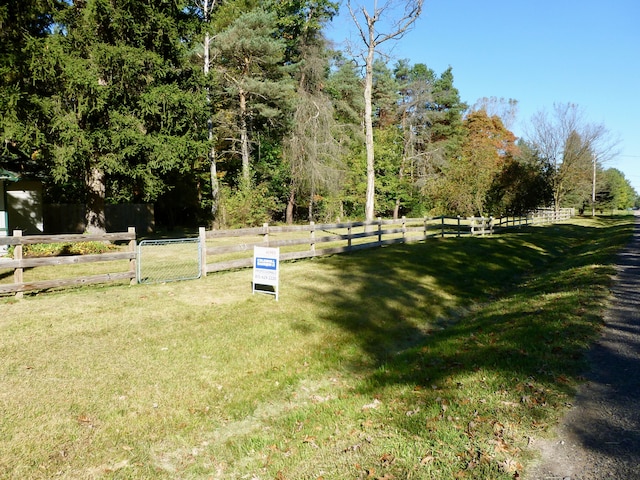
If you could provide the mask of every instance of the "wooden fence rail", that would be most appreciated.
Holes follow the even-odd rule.
[[[22,231],[14,231],[12,237],[0,237],[0,245],[14,246],[13,259],[1,260],[0,269],[13,269],[13,283],[0,284],[0,294],[9,293],[15,293],[20,294],[26,291],[47,289],[67,286],[109,282],[114,281],[129,280],[132,284],[136,282],[136,235],[135,228],[131,227],[127,232],[92,235],[77,234],[55,235],[38,235],[22,236]],[[92,241],[106,242],[119,241],[129,241],[128,250],[124,252],[112,252],[100,254],[84,255],[72,255],[31,258],[23,258],[23,245],[62,243],[79,243]],[[47,266],[58,266],[86,263],[119,261],[127,260],[129,266],[128,270],[123,272],[107,273],[69,278],[61,278],[48,280],[24,281],[24,269]]]
[[[230,230],[207,230],[200,228],[199,232],[202,276],[217,271],[249,267],[253,264],[253,246],[281,247],[280,260],[285,261],[353,251],[393,244],[425,241],[429,238],[492,234],[495,230],[547,223],[568,219],[576,213],[571,209],[564,209],[559,212],[550,209],[538,211],[526,216],[497,218],[489,217],[445,217],[403,218],[395,220],[384,220],[380,218],[372,222],[345,222],[288,226],[272,226],[268,224],[259,227]],[[0,245],[14,246],[13,259],[0,259],[0,270],[13,271],[13,283],[0,283],[0,294],[38,290],[68,286],[127,280],[132,284],[136,283],[137,242],[135,228],[131,226],[127,232],[92,235],[77,234],[67,235],[38,235],[22,236],[21,231],[15,231],[12,237],[0,237]],[[32,244],[77,243],[92,241],[128,241],[128,249],[124,251],[90,255],[76,255],[34,258],[23,258],[23,246]],[[128,261],[128,271],[48,280],[24,281],[24,269],[47,266],[58,267],[67,265],[114,261]]]
[[[199,235],[201,244],[206,246],[202,251],[202,276],[214,272],[252,266],[253,246],[277,247],[281,248],[280,259],[284,261],[341,253],[399,243],[421,242],[431,237],[443,237],[492,234],[494,230],[546,223],[567,219],[574,215],[573,209],[564,209],[559,212],[551,210],[541,210],[522,217],[487,218],[479,217],[446,217],[404,218],[393,220],[384,220],[380,218],[372,222],[349,222],[329,224],[315,224],[288,226],[272,226],[266,223],[261,227],[230,230],[207,230],[200,228]]]

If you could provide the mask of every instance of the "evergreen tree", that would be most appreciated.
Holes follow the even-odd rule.
[[[235,129],[239,133],[232,137],[229,153],[240,152],[242,178],[245,183],[250,183],[250,170],[252,143],[252,132],[264,131],[270,128],[282,128],[287,122],[287,115],[291,110],[291,100],[293,89],[291,76],[284,65],[285,42],[276,36],[277,30],[275,13],[256,8],[239,16],[223,31],[217,34],[214,46],[214,63],[219,74],[224,97],[222,101],[223,108],[217,114],[218,123],[217,128],[227,129],[231,134]]]
[[[622,172],[614,168],[610,168],[603,171],[601,175],[602,179],[597,194],[597,205],[601,210],[606,209],[616,209],[623,210],[631,208],[634,206],[637,194]]]
[[[62,0],[31,0],[27,1],[4,2],[0,7],[0,141],[0,158],[11,170],[43,176],[46,172],[45,168],[40,168],[36,160],[42,157],[42,147],[44,140],[46,109],[41,98],[49,93],[54,85],[34,83],[29,69],[32,46],[51,34],[54,23],[53,15],[66,6]]]
[[[199,73],[185,66],[184,62],[189,26],[181,5],[175,2],[150,3],[142,0],[88,0],[73,2],[56,17],[57,32],[31,48],[31,71],[36,84],[53,86],[49,95],[42,99],[48,109],[47,140],[52,178],[59,183],[83,182],[87,212],[87,231],[99,232],[105,230],[104,207],[107,197],[128,200],[152,201],[169,188],[164,179],[170,172],[187,170],[202,150],[202,129],[193,127],[205,123]]]

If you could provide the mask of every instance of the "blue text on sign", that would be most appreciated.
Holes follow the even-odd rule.
[[[276,270],[277,268],[277,263],[276,259],[270,258],[256,257],[256,259],[255,268],[259,269]]]

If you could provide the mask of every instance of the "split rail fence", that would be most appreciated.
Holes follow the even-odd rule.
[[[26,291],[35,290],[43,290],[53,288],[127,280],[132,284],[136,283],[136,233],[134,227],[130,227],[127,232],[94,235],[76,234],[54,235],[36,235],[22,236],[22,231],[14,231],[12,236],[6,237],[0,237],[0,246],[13,246],[13,258],[7,259],[0,259],[0,273],[13,270],[12,283],[0,283],[0,294],[9,293],[21,294]],[[23,258],[23,247],[27,245],[42,244],[94,242],[109,242],[124,241],[129,243],[126,251],[121,251],[87,255],[65,255],[46,257]],[[119,267],[127,265],[126,271],[119,271],[63,278],[56,274],[60,269],[55,267],[67,266],[91,263],[95,264],[107,262],[112,266],[115,261],[120,261]],[[48,272],[47,276],[54,276],[50,279],[30,280],[24,281],[24,270],[29,269],[34,269],[38,267],[54,267],[54,273]],[[101,264],[103,270],[106,268]]]
[[[290,226],[272,226],[266,223],[261,227],[227,230],[207,230],[200,228],[199,235],[201,244],[206,246],[202,251],[202,276],[212,272],[252,266],[253,246],[277,247],[281,249],[280,260],[285,261],[347,252],[386,245],[425,241],[429,238],[438,237],[460,237],[466,235],[489,235],[502,229],[555,222],[571,218],[575,213],[574,209],[562,209],[558,211],[543,209],[522,217],[506,217],[495,219],[491,217],[473,217],[469,218],[455,217],[402,218],[395,220],[384,220],[380,218],[372,222],[350,222],[330,224],[314,224]]]
[[[453,217],[403,218],[395,220],[378,219],[372,222],[342,222],[330,224],[314,224],[291,226],[272,226],[266,223],[262,227],[227,230],[207,230],[200,228],[198,236],[201,276],[205,276],[209,273],[253,266],[253,246],[280,247],[280,261],[292,260],[347,252],[393,244],[419,242],[436,237],[456,237],[492,234],[503,229],[556,222],[571,218],[574,214],[574,209],[563,209],[559,211],[543,210],[521,217],[485,218],[481,217],[469,218]],[[21,231],[14,231],[12,236],[0,237],[0,246],[14,246],[12,258],[0,258],[0,294],[15,293],[20,295],[25,291],[128,280],[130,284],[140,283],[140,251],[137,247],[135,228],[130,227],[127,232],[92,235],[77,234],[69,235],[36,235],[22,236]],[[121,251],[87,255],[66,255],[51,257],[23,258],[23,246],[33,244],[92,242],[126,242],[127,246]],[[57,274],[59,267],[89,263],[100,264],[100,273],[63,278]],[[27,269],[39,269],[39,267],[51,267],[54,272],[25,281],[23,272]],[[123,270],[104,273],[110,264]]]

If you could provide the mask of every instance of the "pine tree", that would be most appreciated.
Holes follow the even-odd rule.
[[[51,160],[51,173],[57,183],[81,182],[84,186],[87,209],[87,231],[98,232],[105,231],[104,204],[111,190],[118,199],[152,201],[169,187],[163,179],[171,172],[185,169],[202,148],[202,130],[193,126],[204,123],[199,74],[184,65],[188,24],[181,5],[174,2],[151,3],[141,0],[87,0],[73,2],[56,17],[57,31],[32,50],[31,72],[37,83],[51,86],[51,94],[44,98],[49,114],[47,141]]]

